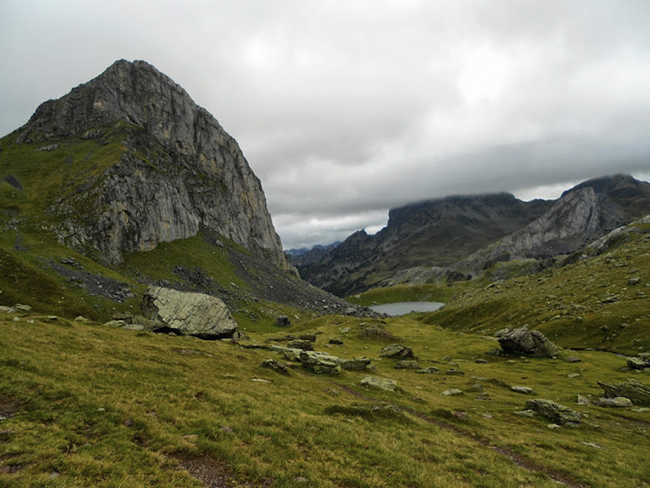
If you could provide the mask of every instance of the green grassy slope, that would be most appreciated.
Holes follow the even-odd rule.
[[[562,347],[603,349],[631,354],[650,350],[650,246],[650,240],[645,233],[630,234],[628,240],[620,243],[601,255],[559,268],[550,268],[539,274],[494,283],[482,288],[465,288],[441,310],[423,316],[422,323],[439,325],[454,330],[492,333],[504,327],[517,327],[525,325],[538,329]],[[647,224],[641,227],[642,233],[650,230]]]
[[[634,375],[620,370],[625,360],[605,352],[579,352],[582,363],[568,363],[558,359],[498,358],[487,353],[497,344],[479,335],[457,333],[406,319],[371,321],[414,348],[422,366],[437,366],[444,374],[430,376],[393,368],[393,361],[378,357],[385,342],[360,338],[364,320],[340,316],[324,316],[288,330],[291,334],[317,333],[316,348],[343,357],[369,356],[377,369],[372,374],[397,380],[397,392],[364,391],[358,384],[366,372],[345,372],[335,377],[308,374],[298,366],[285,376],[259,366],[268,357],[283,360],[276,352],[241,348],[229,343],[133,332],[51,318],[0,314],[0,452],[0,486],[33,487],[202,486],[183,467],[198,475],[221,476],[224,486],[356,486],[438,486],[557,486],[552,477],[573,486],[643,486],[649,475],[646,459],[648,413],[573,405],[577,393],[596,399],[601,393],[596,380],[621,381]],[[548,430],[545,419],[516,417],[529,397],[510,391],[508,384],[534,387],[536,396],[556,400],[589,415],[582,427]],[[287,329],[271,334],[250,334],[256,343],[286,334]],[[451,388],[461,388],[466,394],[454,397],[440,394]],[[465,376],[444,375],[451,366],[464,371]],[[343,338],[344,345],[327,345],[333,337]],[[488,364],[475,364],[474,358],[488,358]]]

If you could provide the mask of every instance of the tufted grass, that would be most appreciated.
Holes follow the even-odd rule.
[[[500,358],[488,353],[497,343],[479,334],[462,334],[408,319],[368,320],[329,315],[274,333],[251,333],[251,342],[260,343],[290,334],[317,333],[316,348],[341,357],[369,356],[377,369],[373,374],[397,380],[397,392],[364,391],[358,383],[367,372],[344,372],[336,377],[311,375],[296,365],[286,377],[259,366],[268,357],[283,360],[276,352],[241,348],[228,342],[139,333],[34,315],[0,315],[0,404],[12,416],[0,422],[0,486],[202,486],[180,466],[189,459],[207,466],[216,463],[233,485],[332,486],[557,486],[550,476],[555,472],[585,486],[642,486],[648,479],[646,455],[650,414],[574,405],[576,393],[596,398],[602,393],[596,380],[622,381],[631,376],[647,383],[647,375],[620,371],[626,362],[613,354],[595,351],[572,352],[583,360],[572,364],[558,359]],[[509,385],[530,386],[538,397],[555,400],[589,415],[583,427],[549,430],[544,419],[518,417],[512,412],[523,409],[528,396],[510,391]],[[378,357],[385,342],[361,339],[360,333],[367,323],[380,325],[414,349],[422,366],[434,365],[443,371],[439,376],[394,369],[394,361]],[[465,376],[444,375],[450,364],[442,357],[449,356]],[[443,390],[459,388],[467,393],[457,397],[442,396]],[[372,406],[395,405],[402,411],[382,410],[374,414]],[[345,345],[328,345],[333,337],[342,338]],[[487,358],[489,364],[475,364],[475,358]],[[469,391],[477,383],[483,391]]]

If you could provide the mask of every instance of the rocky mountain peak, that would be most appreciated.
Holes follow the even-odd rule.
[[[119,60],[94,79],[77,87],[61,98],[42,103],[25,126],[18,130],[16,144],[46,142],[61,152],[61,165],[74,166],[66,149],[95,140],[98,147],[113,145],[116,155],[111,161],[93,159],[94,150],[87,154],[79,167],[83,177],[66,169],[71,177],[46,213],[57,216],[55,228],[59,240],[83,252],[89,252],[105,263],[119,264],[125,253],[154,249],[159,243],[192,237],[203,227],[223,236],[250,250],[264,255],[281,267],[290,269],[269,215],[261,184],[251,169],[236,141],[224,130],[213,116],[194,102],[185,90],[147,62]],[[93,169],[99,166],[104,169],[100,172]]]

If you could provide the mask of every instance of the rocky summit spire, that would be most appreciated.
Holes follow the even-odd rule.
[[[46,212],[57,217],[53,226],[60,240],[82,251],[91,252],[105,262],[113,264],[121,263],[124,253],[152,249],[162,242],[191,237],[204,228],[219,234],[257,253],[262,253],[280,267],[288,267],[279,238],[274,229],[260,182],[251,169],[234,139],[226,133],[214,117],[194,102],[184,89],[146,62],[119,60],[96,78],[75,88],[62,98],[43,103],[25,126],[18,130],[17,143],[47,142],[50,146],[73,146],[81,141],[96,141],[98,148],[114,145],[113,160],[97,159],[93,153],[87,155],[87,168],[54,199]]]

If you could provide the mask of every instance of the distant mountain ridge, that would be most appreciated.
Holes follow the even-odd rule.
[[[319,261],[327,252],[341,244],[342,242],[338,241],[328,245],[316,245],[309,248],[290,249],[285,252],[290,263],[295,266],[304,265]]]
[[[575,251],[613,229],[650,213],[650,184],[638,181],[627,175],[615,175],[589,180],[564,193],[557,201],[536,200],[524,202],[507,193],[472,196],[454,196],[411,204],[390,211],[388,225],[372,237],[361,231],[352,234],[340,245],[323,256],[319,261],[298,266],[301,276],[312,283],[340,296],[346,296],[380,285],[398,274],[410,270],[432,268],[432,275],[460,278],[480,273],[495,263],[521,258],[546,258]]]

